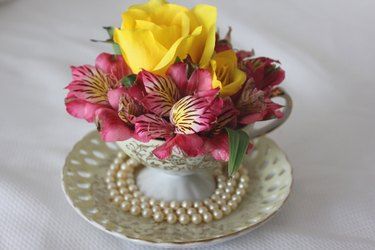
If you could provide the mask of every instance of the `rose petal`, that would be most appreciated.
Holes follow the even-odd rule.
[[[131,138],[132,132],[118,116],[116,111],[108,108],[102,108],[95,111],[97,128],[100,133],[102,139],[107,142],[122,141]]]

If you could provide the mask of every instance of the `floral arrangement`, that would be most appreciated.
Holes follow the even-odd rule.
[[[272,91],[285,79],[285,73],[279,66],[279,61],[264,57],[255,57],[253,51],[235,50],[232,46],[230,38],[231,29],[224,39],[220,39],[216,31],[217,12],[215,7],[201,4],[191,9],[161,0],[151,0],[145,4],[131,6],[122,16],[123,21],[121,28],[105,27],[110,37],[106,42],[111,43],[114,49],[114,54],[103,53],[97,56],[95,64],[71,67],[73,80],[67,87],[68,91],[65,102],[67,112],[74,117],[95,122],[103,140],[108,142],[125,140],[132,138],[144,142],[154,139],[165,140],[164,144],[154,149],[153,153],[160,159],[168,158],[175,146],[189,157],[193,157],[210,154],[217,160],[228,161],[230,175],[236,171],[245,153],[251,149],[248,135],[240,129],[258,121],[282,117],[281,106],[271,101]]]

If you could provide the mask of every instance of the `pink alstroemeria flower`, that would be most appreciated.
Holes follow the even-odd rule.
[[[97,57],[95,66],[87,65],[76,67],[71,67],[72,70],[73,80],[66,88],[69,92],[65,100],[66,109],[69,114],[77,118],[84,119],[90,122],[96,121],[103,140],[110,141],[122,140],[131,136],[131,132],[117,114],[120,98],[123,91],[119,81],[130,72],[122,57],[103,53]]]
[[[212,78],[209,71],[202,69],[196,69],[188,76],[189,66],[185,63],[176,63],[168,69],[166,76],[156,75],[150,72],[144,70],[139,73],[137,86],[133,86],[134,95],[138,98],[149,113],[141,116],[136,119],[135,126],[135,134],[144,141],[155,139],[166,139],[165,143],[154,151],[155,155],[161,158],[165,158],[170,155],[174,146],[177,146],[189,156],[194,156],[204,154],[204,140],[197,133],[208,131],[214,126],[221,112],[223,105],[223,100],[218,97],[218,90],[212,89],[211,84]],[[189,137],[189,141],[185,141]]]

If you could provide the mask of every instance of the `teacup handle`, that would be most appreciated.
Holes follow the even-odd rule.
[[[285,100],[285,104],[283,112],[284,114],[283,118],[274,120],[269,124],[268,124],[261,128],[253,128],[252,132],[250,135],[250,139],[254,139],[255,138],[266,134],[274,130],[280,126],[287,120],[291,113],[292,109],[292,100],[289,94],[283,89],[278,87],[279,88],[276,88],[272,91],[271,98],[280,97],[284,99]]]

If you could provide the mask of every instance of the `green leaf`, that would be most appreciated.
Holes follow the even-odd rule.
[[[130,75],[129,75],[125,77],[121,80],[122,85],[126,87],[127,88],[128,88],[134,85],[137,75],[133,74],[132,74]]]
[[[234,130],[229,128],[225,128],[228,134],[229,142],[229,151],[230,155],[228,165],[228,175],[231,176],[238,170],[242,162],[243,158],[246,153],[248,147],[249,141],[249,137],[244,131],[240,130]]]

